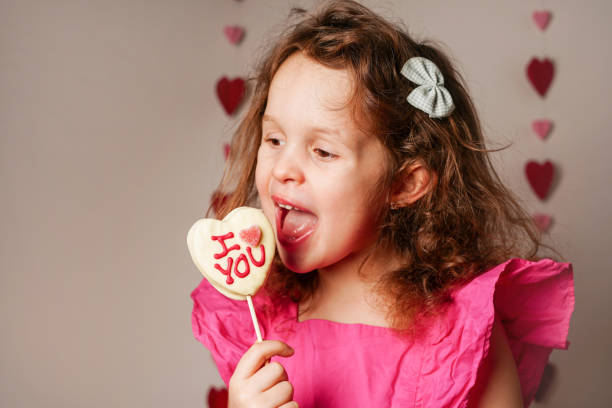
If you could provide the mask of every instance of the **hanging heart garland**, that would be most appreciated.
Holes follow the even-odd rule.
[[[552,61],[549,59],[540,60],[534,57],[531,60],[527,67],[527,76],[532,85],[541,97],[545,96],[553,79],[554,73],[554,67]]]
[[[229,156],[231,147],[229,143],[224,143],[223,148],[224,159],[227,160]]]
[[[223,77],[218,80],[216,87],[218,97],[224,109],[228,115],[232,115],[236,110],[240,104],[245,94],[245,81],[241,78],[230,80],[226,77]]]
[[[225,26],[223,30],[224,33],[226,37],[232,44],[237,45],[242,41],[244,34],[244,30],[242,27],[238,26]]]
[[[230,193],[225,193],[221,191],[217,190],[215,190],[212,195],[210,199],[210,204],[214,213],[219,215],[219,210],[227,201],[230,197]]]
[[[535,23],[541,31],[544,31],[547,27],[550,21],[551,17],[551,12],[547,10],[541,10],[539,11],[535,11],[532,16]]]
[[[534,120],[532,123],[532,128],[533,130],[537,135],[540,139],[545,140],[548,136],[552,128],[552,123],[550,120],[546,119],[537,119],[539,120]]]
[[[537,214],[533,214],[532,218],[535,224],[540,231],[540,232],[544,233],[548,231],[549,230],[552,223],[552,218],[550,215],[541,213],[535,213]]]
[[[211,387],[209,390],[207,400],[208,404],[208,408],[227,408],[228,402],[228,390],[225,388],[221,388],[217,389],[216,387]]]
[[[555,171],[554,165],[549,160],[541,164],[535,161],[529,161],[525,167],[526,176],[535,194],[542,200],[546,199],[550,191]]]

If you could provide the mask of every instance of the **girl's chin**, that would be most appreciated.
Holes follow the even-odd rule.
[[[307,263],[288,255],[281,250],[279,253],[281,259],[285,267],[291,271],[295,273],[301,274],[305,274],[311,272],[317,268],[307,264]]]

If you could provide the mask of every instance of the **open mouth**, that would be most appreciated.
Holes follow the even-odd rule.
[[[318,219],[315,214],[303,208],[297,207],[289,203],[285,200],[274,198],[275,203],[276,221],[276,229],[279,242],[285,246],[295,245],[304,241],[314,232]]]

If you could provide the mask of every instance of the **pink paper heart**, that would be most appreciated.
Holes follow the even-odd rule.
[[[529,161],[526,165],[525,169],[526,175],[531,186],[536,195],[542,200],[546,199],[553,181],[554,175],[554,165],[549,161],[547,161],[541,165],[537,162],[533,161]]]
[[[241,230],[239,233],[240,238],[252,247],[257,247],[261,239],[261,231],[260,227],[256,225],[252,225],[252,226]]]
[[[552,218],[550,215],[546,214],[538,213],[539,214],[534,214],[532,217],[534,222],[539,230],[543,233],[548,231],[552,222]]]
[[[547,27],[550,21],[551,16],[551,12],[549,11],[543,10],[541,11],[535,11],[532,16],[534,21],[541,31],[544,31]]]
[[[235,45],[239,44],[243,37],[244,33],[244,29],[238,26],[225,26],[223,30],[226,37],[231,43]]]
[[[536,134],[537,134],[540,139],[545,140],[547,137],[550,131],[552,126],[552,122],[550,120],[544,119],[540,119],[538,120],[534,120],[532,123],[532,128]]]

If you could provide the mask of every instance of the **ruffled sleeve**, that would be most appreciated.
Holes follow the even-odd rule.
[[[216,290],[207,280],[203,279],[199,285],[191,294],[193,302],[192,321],[192,327],[195,338],[203,344],[210,352],[218,368],[221,377],[227,386],[239,360],[249,347],[256,341],[256,337],[247,302],[227,298]],[[265,339],[269,325],[268,300],[266,296],[258,293],[253,299],[262,335]]]
[[[496,314],[504,328],[517,366],[525,407],[529,406],[536,392],[552,349],[567,349],[569,345],[567,339],[570,320],[574,307],[574,288],[572,266],[567,263],[558,263],[548,259],[535,262],[519,259],[512,259],[485,272],[454,292],[453,301],[442,319],[438,321],[432,332],[430,347],[426,347],[426,354],[421,372],[418,402],[417,406],[443,406],[466,407],[471,393],[475,387],[479,370],[484,364],[489,351],[491,334]]]

